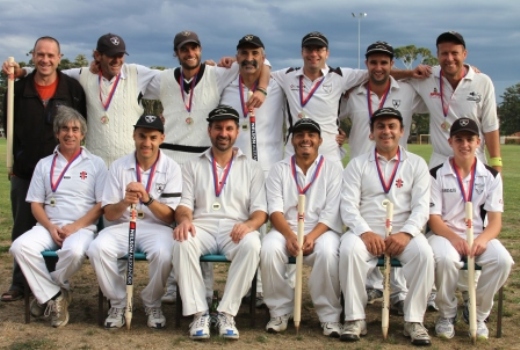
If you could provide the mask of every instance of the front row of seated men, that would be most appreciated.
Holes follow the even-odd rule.
[[[112,164],[108,173],[102,161],[80,145],[87,131],[83,116],[68,107],[61,107],[54,121],[54,130],[59,143],[54,154],[38,162],[27,198],[38,224],[14,242],[11,251],[24,272],[35,298],[31,305],[32,316],[50,315],[53,328],[67,325],[72,296],[68,280],[88,256],[95,270],[99,285],[112,304],[104,327],[119,328],[124,325],[125,290],[124,277],[117,260],[127,254],[129,207],[135,203],[138,211],[136,248],[148,254],[150,281],[141,294],[150,328],[164,328],[166,320],[161,310],[161,298],[166,280],[173,265],[183,301],[183,315],[194,315],[189,334],[192,339],[210,338],[210,319],[199,261],[202,254],[224,254],[231,262],[223,296],[218,308],[217,327],[222,338],[239,339],[234,317],[260,263],[265,298],[271,317],[266,327],[269,332],[284,332],[293,313],[293,284],[285,269],[288,258],[303,250],[305,264],[313,266],[308,282],[311,297],[325,335],[355,342],[367,333],[364,310],[367,303],[366,279],[385,252],[400,260],[409,291],[404,302],[404,333],[414,345],[429,345],[431,341],[423,322],[427,299],[435,278],[440,316],[435,325],[436,335],[452,338],[457,314],[456,284],[463,257],[473,255],[483,270],[476,290],[478,337],[488,338],[488,331],[484,322],[491,310],[494,295],[507,278],[513,263],[511,256],[496,238],[500,232],[503,207],[501,176],[475,158],[475,151],[480,142],[478,126],[472,119],[462,118],[451,126],[449,142],[455,156],[429,172],[424,160],[399,146],[403,131],[402,116],[394,108],[383,108],[374,113],[370,122],[370,138],[376,143],[372,152],[353,158],[343,172],[339,165],[324,158],[318,151],[322,142],[320,125],[308,118],[299,119],[292,128],[291,142],[296,154],[273,166],[266,181],[259,165],[233,146],[239,132],[239,115],[232,107],[220,105],[207,118],[211,148],[182,168],[173,161],[158,148],[164,138],[164,127],[159,118],[145,114],[137,121],[133,134],[136,150]],[[304,244],[299,248],[296,237],[298,194],[306,194]],[[464,202],[473,201],[475,242],[470,248],[465,241]],[[49,273],[40,252],[46,249],[58,250],[59,259],[54,272]],[[385,239],[385,205],[389,201],[394,204],[393,233]],[[96,223],[102,213],[111,224],[95,237]],[[257,229],[267,221],[268,213],[273,229],[262,239]],[[340,293],[344,296],[344,324],[340,323]],[[425,236],[421,231],[429,219],[430,232]],[[349,228],[342,236],[342,223]]]

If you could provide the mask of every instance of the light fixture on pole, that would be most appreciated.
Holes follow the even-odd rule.
[[[361,13],[361,12],[358,14],[352,13],[352,16],[357,19],[358,19],[358,69],[360,69],[360,49],[361,45],[360,41],[361,25],[361,19],[367,16],[367,13]]]

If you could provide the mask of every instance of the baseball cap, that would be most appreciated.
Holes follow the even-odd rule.
[[[177,49],[188,43],[194,43],[200,46],[201,46],[201,44],[197,34],[195,32],[189,31],[183,31],[176,34],[174,40],[174,51],[177,51]]]
[[[463,132],[469,132],[476,135],[479,135],[479,128],[477,124],[473,119],[467,118],[458,118],[452,125],[450,129],[450,137],[451,137],[458,133]]]
[[[365,56],[367,59],[369,55],[373,53],[382,53],[390,55],[393,59],[394,55],[394,50],[392,46],[386,42],[382,41],[378,41],[368,46],[366,52]]]
[[[376,110],[373,114],[370,121],[372,127],[374,123],[377,118],[384,117],[390,117],[395,118],[401,121],[402,124],[403,120],[401,113],[397,110],[393,108],[389,107],[387,107]]]
[[[96,50],[100,53],[109,56],[114,56],[123,53],[129,55],[126,51],[126,46],[124,40],[119,36],[115,34],[108,33],[98,38]]]
[[[144,128],[157,130],[161,132],[162,133],[164,133],[164,125],[160,117],[153,115],[151,115],[143,114],[138,120],[136,124],[134,125],[134,129],[137,128]]]
[[[301,130],[309,130],[316,131],[321,137],[321,128],[319,124],[317,122],[310,118],[304,118],[300,119],[295,123],[291,129],[291,132],[294,133]]]
[[[239,120],[239,115],[237,111],[233,108],[231,106],[225,105],[219,105],[209,113],[207,120],[209,122],[217,121],[222,120],[231,119],[237,122],[238,124]]]
[[[328,41],[326,37],[321,33],[316,31],[317,32],[313,32],[309,33],[303,37],[302,42],[302,47],[307,46],[309,46],[328,47]]]
[[[439,45],[439,43],[450,42],[458,43],[459,44],[463,45],[464,49],[466,47],[465,42],[461,34],[455,31],[449,31],[443,33],[439,35],[436,41],[436,45]]]
[[[263,43],[259,37],[252,34],[247,34],[249,35],[246,35],[240,39],[237,46],[237,50],[241,47],[245,45],[252,45],[252,46],[265,48]]]

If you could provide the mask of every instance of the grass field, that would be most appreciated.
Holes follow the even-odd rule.
[[[263,309],[257,312],[257,325],[254,329],[248,328],[247,311],[243,307],[236,319],[241,335],[239,342],[227,342],[214,335],[209,342],[194,343],[186,336],[190,319],[184,318],[181,330],[173,326],[174,305],[167,305],[163,307],[168,323],[166,330],[152,331],[146,327],[146,320],[139,297],[135,298],[135,310],[132,330],[106,331],[96,325],[97,311],[97,282],[90,266],[87,262],[71,281],[74,286],[74,301],[70,308],[71,319],[69,325],[62,329],[52,329],[47,321],[34,320],[28,325],[23,323],[23,302],[0,303],[0,349],[109,349],[122,348],[135,349],[200,348],[253,349],[274,349],[278,348],[295,349],[410,349],[409,340],[402,336],[402,317],[390,316],[390,336],[388,342],[383,342],[380,329],[380,303],[367,307],[368,335],[355,344],[340,343],[337,339],[323,338],[308,292],[304,289],[303,318],[300,334],[296,335],[292,326],[284,334],[274,335],[265,333],[264,328],[268,315]],[[505,207],[501,239],[516,261],[520,261],[520,239],[517,233],[520,222],[520,173],[519,146],[502,146]],[[519,349],[516,324],[520,324],[520,269],[515,265],[505,288],[505,313],[502,339],[495,338],[496,312],[492,313],[489,325],[491,337],[488,342],[479,342],[478,349]],[[0,293],[8,289],[11,278],[12,260],[8,253],[12,223],[9,198],[9,183],[7,179],[5,164],[5,140],[1,139],[0,147]],[[433,349],[459,349],[472,348],[467,335],[467,325],[459,321],[456,328],[457,334],[451,341],[444,341],[433,337]],[[138,263],[136,267],[136,288],[138,293],[147,283],[147,263]],[[217,265],[215,279],[217,288],[222,295],[227,265]],[[428,159],[431,149],[430,145],[410,145],[409,150]],[[432,335],[436,313],[427,313],[424,323]]]

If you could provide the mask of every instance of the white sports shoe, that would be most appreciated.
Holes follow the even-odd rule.
[[[323,335],[334,338],[338,338],[340,337],[342,325],[338,322],[323,322],[322,321],[321,326],[323,330]]]
[[[124,308],[119,308],[111,307],[108,313],[108,316],[105,321],[104,326],[106,328],[111,329],[115,329],[120,328],[125,324],[124,315]]]
[[[455,323],[456,319],[455,318],[451,318],[439,317],[436,322],[435,327],[435,331],[437,336],[441,338],[448,339],[450,339],[454,337],[455,333]]]
[[[267,323],[266,327],[266,331],[270,333],[276,333],[285,331],[287,328],[289,320],[293,317],[293,315],[289,313],[278,317],[271,317],[269,322]]]
[[[160,329],[164,328],[166,324],[166,320],[164,316],[160,307],[145,307],[145,311],[148,316],[148,318],[147,323],[148,327],[155,329]]]
[[[219,313],[217,319],[217,328],[218,326],[220,336],[221,336],[227,339],[232,339],[234,340],[239,339],[239,333],[235,325],[234,317],[230,315],[223,313]]]
[[[477,339],[484,340],[488,340],[489,336],[489,331],[486,325],[485,321],[477,321]]]
[[[204,314],[196,314],[192,323],[190,323],[190,338],[196,340],[210,339],[210,316],[207,312]]]
[[[427,346],[431,345],[431,341],[426,328],[424,327],[422,323],[416,322],[405,322],[404,329],[403,333],[405,337],[411,337],[411,343],[414,345]]]
[[[356,341],[360,340],[360,336],[363,335],[363,336],[367,334],[366,321],[364,320],[357,320],[353,321],[345,321],[340,337],[340,341],[348,341],[346,342]]]

